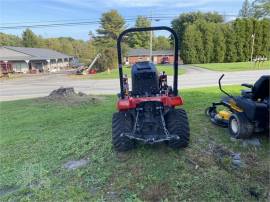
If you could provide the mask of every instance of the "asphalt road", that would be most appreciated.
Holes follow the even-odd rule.
[[[80,91],[89,94],[115,94],[119,92],[119,80],[115,79],[102,80],[80,79],[75,79],[70,77],[65,73],[59,73],[57,74],[35,75],[26,76],[17,79],[3,80],[0,81],[1,86],[0,91],[0,101],[4,101],[21,99],[32,98],[38,97],[47,96],[51,91],[60,87],[74,87],[76,91]],[[180,75],[178,81],[178,85],[180,89],[201,87],[208,86],[217,86],[217,82],[219,77],[221,76],[222,72],[216,72],[207,70],[200,68],[184,65],[186,66],[181,66],[187,70],[187,71],[184,75]],[[270,74],[270,70],[257,70],[255,71],[230,72],[226,72],[223,81],[224,86],[225,85],[247,83],[253,83],[262,75],[266,74]],[[172,83],[172,78],[170,75],[168,79]]]

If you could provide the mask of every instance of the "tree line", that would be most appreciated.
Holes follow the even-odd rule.
[[[43,48],[46,48],[54,50],[70,55],[76,56],[83,60],[84,62],[87,58],[87,60],[92,59],[94,54],[95,54],[95,49],[92,42],[91,41],[77,40],[70,37],[47,38],[44,38],[41,36],[36,35],[32,30],[28,29],[27,29],[23,32],[21,37],[13,35],[2,33],[0,33],[0,46],[15,46]]]
[[[115,49],[117,36],[126,28],[124,19],[116,10],[112,10],[102,15],[99,29],[96,30],[96,35],[89,31],[90,40],[77,40],[70,37],[47,38],[37,35],[30,29],[24,30],[21,36],[17,36],[0,32],[0,46],[18,46],[27,47],[46,48],[58,51],[70,55],[77,56],[81,62],[88,63],[100,52],[101,56],[98,60],[96,66],[101,71],[102,71],[108,68],[112,69],[112,68],[116,67],[116,51]],[[133,48],[149,48],[149,33],[142,33],[128,36],[128,40],[123,43],[123,50],[124,54],[127,53],[128,47]],[[162,36],[153,36],[153,50],[170,49],[171,45],[169,38]],[[143,16],[138,16],[134,26],[139,27],[150,26],[150,22],[149,19]]]
[[[266,18],[265,19],[245,18],[238,18],[235,20],[224,24],[223,17],[216,13],[205,13],[195,12],[197,13],[182,14],[177,19],[173,20],[172,25],[179,35],[180,41],[180,54],[184,63],[200,63],[223,62],[236,62],[247,61],[251,59],[252,46],[254,47],[253,56],[260,55],[258,56],[270,57],[270,20]],[[254,46],[253,43],[253,37],[254,39]]]
[[[263,0],[255,0],[251,3],[247,0],[245,0],[238,16],[240,17],[230,22],[225,23],[223,18],[220,14],[213,12],[206,13],[198,12],[185,13],[180,15],[171,22],[171,26],[177,33],[179,37],[180,49],[180,56],[184,63],[232,62],[249,60],[251,56],[252,43],[254,38],[254,55],[258,55],[270,57],[270,18],[269,20],[270,10],[269,1]],[[125,19],[115,10],[111,10],[103,13],[100,19],[100,25],[95,34],[91,32],[89,34],[91,38],[87,41],[74,39],[70,37],[46,38],[37,35],[27,28],[20,37],[8,34],[0,33],[0,46],[13,46],[36,47],[47,48],[79,57],[81,61],[88,62],[94,58],[98,53],[102,55],[98,60],[95,66],[101,71],[117,67],[116,46],[116,40],[118,36],[126,27]],[[129,48],[149,48],[150,36],[149,32],[129,34],[123,41],[123,54],[126,54]],[[163,36],[157,36],[153,35],[153,50],[162,50],[172,49],[173,45],[171,38]],[[146,27],[152,25],[148,17],[138,16],[135,23],[135,27]]]

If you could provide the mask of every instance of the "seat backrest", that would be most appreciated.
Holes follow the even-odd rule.
[[[269,97],[269,87],[270,75],[263,75],[265,76],[261,76],[260,79],[257,80],[252,89],[253,99],[256,100],[260,99],[263,100],[268,97]]]

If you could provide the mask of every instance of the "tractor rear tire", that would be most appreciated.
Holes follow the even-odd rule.
[[[132,131],[133,123],[131,115],[125,112],[117,112],[113,114],[112,123],[112,143],[115,150],[121,152],[127,151],[133,149],[135,146],[135,141],[128,138],[129,137],[123,136],[123,133]]]
[[[172,140],[168,141],[168,146],[175,149],[187,147],[189,143],[190,130],[189,125],[188,118],[186,113],[184,109],[171,109],[166,116],[166,122],[167,128],[170,134],[175,135],[176,135],[180,138],[177,140]]]
[[[247,119],[244,113],[233,113],[230,118],[229,121],[229,126],[228,126],[231,136],[238,139],[243,138],[243,139],[248,138],[253,134],[254,128],[253,124]]]

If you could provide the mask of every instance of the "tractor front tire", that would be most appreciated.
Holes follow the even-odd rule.
[[[167,128],[170,134],[175,135],[176,135],[180,138],[176,140],[172,140],[168,141],[168,146],[175,149],[187,147],[189,143],[190,130],[189,125],[188,118],[186,113],[184,109],[171,109],[166,116],[166,122]]]
[[[241,138],[242,139],[249,138],[253,133],[254,127],[252,123],[246,118],[245,114],[241,113],[233,113],[230,118],[229,121],[229,126],[228,124],[229,131],[232,137],[239,139]]]
[[[123,135],[123,133],[132,131],[132,119],[131,115],[125,112],[117,112],[113,114],[112,123],[112,143],[115,150],[121,152],[127,151],[133,149],[135,146],[135,141],[130,139],[127,137]]]

